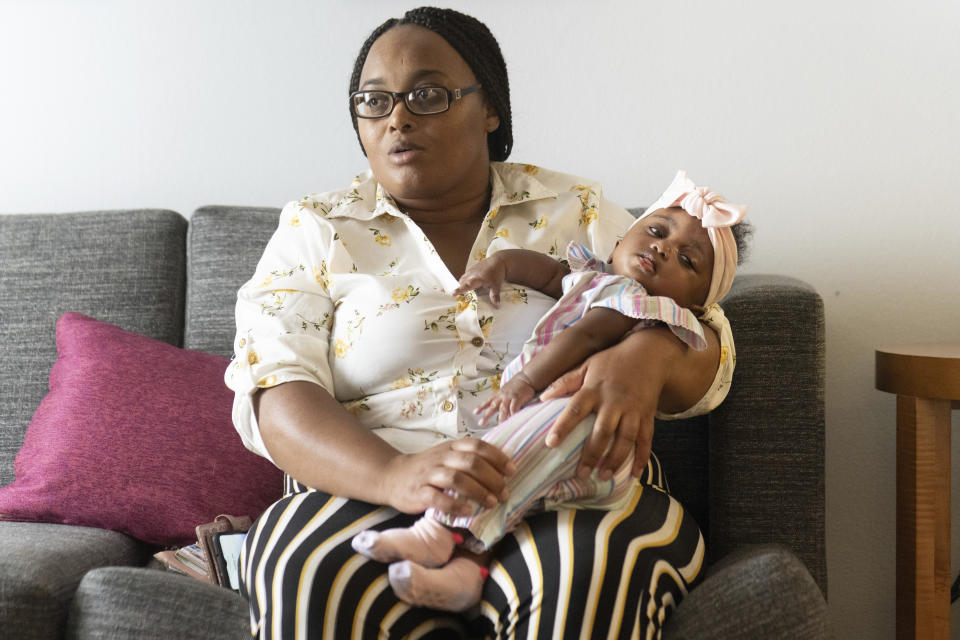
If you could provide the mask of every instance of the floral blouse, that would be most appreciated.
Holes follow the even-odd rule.
[[[347,190],[313,194],[286,206],[253,276],[237,293],[235,355],[224,377],[235,394],[233,420],[247,448],[269,458],[253,414],[251,398],[257,389],[297,380],[314,382],[328,391],[363,424],[402,452],[422,451],[444,439],[483,434],[473,412],[499,384],[502,369],[518,354],[538,320],[556,301],[535,290],[505,282],[499,310],[477,294],[453,295],[458,283],[421,229],[404,214],[368,171],[358,176]],[[473,245],[467,267],[497,251],[509,248],[533,249],[561,259],[569,242],[577,241],[599,256],[606,256],[633,219],[627,211],[604,198],[599,184],[530,165],[491,163],[491,205]]]

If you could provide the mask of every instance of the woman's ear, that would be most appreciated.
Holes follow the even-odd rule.
[[[489,133],[496,131],[500,125],[500,119],[495,109],[487,102],[485,101],[486,107],[485,130]]]

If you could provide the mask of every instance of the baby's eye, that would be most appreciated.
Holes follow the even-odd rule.
[[[684,254],[680,254],[679,257],[680,262],[686,266],[686,267],[694,270],[695,266],[693,262],[688,256]]]
[[[661,237],[662,235],[660,228],[656,226],[651,226],[647,228],[650,234],[651,235],[657,237]]]

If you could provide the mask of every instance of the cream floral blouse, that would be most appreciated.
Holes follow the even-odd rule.
[[[237,292],[235,356],[225,375],[226,384],[236,392],[232,418],[247,447],[268,458],[252,409],[251,395],[258,389],[300,379],[321,385],[365,425],[402,452],[421,451],[445,439],[481,434],[473,410],[498,386],[502,369],[518,354],[537,321],[556,301],[537,291],[505,282],[500,309],[495,309],[485,296],[451,294],[458,284],[420,228],[398,208],[369,172],[359,175],[347,190],[310,195],[285,207],[253,277]],[[608,255],[633,218],[626,210],[604,199],[599,184],[530,165],[491,163],[491,205],[471,251],[468,266],[506,247],[532,249],[560,258],[570,241],[580,242],[600,257]]]

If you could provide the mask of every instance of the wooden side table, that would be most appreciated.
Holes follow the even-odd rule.
[[[950,604],[951,410],[960,408],[960,343],[940,343],[877,348],[875,361],[876,389],[897,394],[896,638],[950,639]]]

